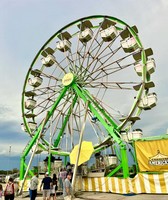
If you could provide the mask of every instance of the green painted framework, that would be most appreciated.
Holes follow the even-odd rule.
[[[88,106],[90,110],[99,120],[105,128],[111,137],[119,144],[121,153],[121,164],[110,173],[109,172],[108,176],[113,176],[116,172],[122,168],[123,172],[123,177],[125,178],[129,177],[128,159],[126,152],[126,146],[124,142],[120,138],[118,134],[124,124],[118,126],[102,108],[92,98],[88,91],[81,88],[76,84],[74,79],[74,81],[71,85],[64,87],[59,96],[48,113],[47,114],[46,122],[48,121],[56,109],[62,98],[65,94],[69,88],[73,88],[75,92],[75,95],[72,106],[69,110],[64,120],[63,125],[58,135],[58,136],[54,142],[54,147],[57,147],[59,144],[63,133],[70,116],[73,108],[77,100],[77,98],[81,98],[84,102],[88,101],[89,105]],[[141,52],[142,64],[144,65],[143,72],[142,81],[145,82],[150,80],[150,76],[146,77],[146,59],[145,52],[139,38],[133,29],[129,25],[122,21],[116,18],[109,16],[95,15],[77,20],[65,26],[53,35],[42,47],[35,57],[33,61],[27,74],[23,89],[25,91],[29,76],[33,67],[40,55],[47,45],[65,29],[76,24],[85,19],[102,18],[106,18],[110,19],[123,26],[127,26],[130,32],[135,38],[139,46],[142,50]],[[27,167],[25,160],[31,149],[35,143],[42,129],[42,125],[40,125],[37,130],[33,136],[30,134],[32,138],[28,145],[26,147],[21,157],[20,168],[20,180],[23,180],[24,174]],[[130,116],[132,112],[133,112],[138,100],[141,96],[145,85],[142,84],[138,93],[135,101],[131,109]],[[66,159],[69,154],[68,152],[59,152],[52,150],[49,153],[53,154],[65,156]],[[23,114],[23,120],[27,130],[31,133],[26,120],[25,116]],[[24,114],[24,107],[25,97],[23,91],[22,98],[22,111]],[[48,166],[50,172],[51,169],[51,162],[50,164],[51,155],[49,155]],[[42,139],[45,144],[49,147],[49,143],[46,140]],[[46,151],[45,147],[41,144],[38,145],[45,151]],[[139,109],[135,115],[140,115],[141,110]],[[31,175],[33,173],[29,170]]]
[[[129,177],[129,173],[128,162],[126,151],[126,146],[124,142],[122,141],[118,135],[119,129],[118,131],[117,126],[115,123],[101,107],[101,106],[96,103],[91,97],[88,91],[79,88],[79,86],[74,82],[72,85],[64,87],[59,96],[48,113],[47,112],[46,122],[48,121],[53,114],[58,105],[65,94],[70,87],[74,89],[75,95],[72,107],[74,107],[75,104],[77,100],[77,98],[81,98],[85,103],[88,101],[88,107],[95,117],[96,116],[105,128],[109,134],[114,140],[116,142],[119,144],[121,153],[121,161],[120,167],[118,167],[113,171],[115,172],[111,172],[108,176],[112,176],[116,171],[118,171],[121,167],[123,171],[123,177],[125,178]],[[20,171],[20,179],[22,180],[24,176],[26,166],[25,159],[26,157],[35,143],[41,131],[42,127],[42,126],[43,125],[39,126],[31,141],[25,150],[21,158]],[[67,123],[71,112],[73,108],[70,108],[64,120],[63,125],[54,143],[54,147],[58,146]],[[49,155],[48,165],[49,173],[51,169],[51,155]],[[64,152],[55,152],[55,154],[58,154],[64,156],[68,156],[68,154]],[[54,151],[52,149],[51,154],[54,154]],[[29,174],[32,174],[31,170]]]

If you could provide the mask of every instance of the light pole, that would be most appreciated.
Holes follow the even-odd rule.
[[[7,176],[9,172],[10,162],[11,149],[11,146],[9,146],[9,152],[8,159],[8,163]]]

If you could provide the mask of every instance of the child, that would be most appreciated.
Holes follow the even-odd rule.
[[[1,183],[0,185],[0,200],[2,200],[3,192],[3,188]]]

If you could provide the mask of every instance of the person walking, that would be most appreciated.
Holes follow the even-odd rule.
[[[66,178],[67,172],[65,168],[61,168],[60,172],[59,173],[59,190],[61,190],[62,192],[63,188],[63,183]]]
[[[42,181],[40,187],[40,192],[41,190],[42,185],[43,187],[43,200],[50,200],[50,189],[52,181],[51,177],[49,177],[49,173],[47,172],[46,171],[45,176]]]
[[[63,194],[64,200],[71,200],[72,198],[72,188],[71,181],[72,175],[69,171],[69,173],[67,173],[67,177],[63,183]]]
[[[57,184],[57,178],[56,174],[53,174],[52,183],[51,185],[50,196],[53,197],[53,200],[56,200],[56,196]]]
[[[38,182],[37,173],[34,173],[34,176],[31,178],[30,183],[29,191],[30,195],[30,200],[35,200],[35,199],[37,195],[37,190]]]
[[[13,178],[9,178],[9,180],[4,191],[5,200],[14,200],[14,187]]]

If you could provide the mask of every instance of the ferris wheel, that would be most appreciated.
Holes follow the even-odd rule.
[[[149,93],[149,89],[155,86],[151,79],[151,75],[155,70],[155,61],[151,57],[153,53],[151,48],[145,50],[138,36],[138,30],[136,26],[131,27],[124,22],[114,17],[97,15],[86,17],[75,21],[65,26],[53,35],[42,47],[35,57],[28,71],[23,88],[22,99],[22,109],[23,121],[22,128],[33,138],[38,135],[41,129],[43,128],[40,140],[40,144],[42,148],[47,150],[50,146],[52,153],[56,152],[61,155],[66,152],[70,152],[78,142],[86,110],[87,112],[86,126],[84,136],[84,140],[91,140],[96,148],[106,144],[109,140],[120,143],[122,132],[128,132],[136,121],[140,119],[141,110],[151,109],[155,104],[156,97],[154,93]],[[152,103],[148,101],[152,99]]]

